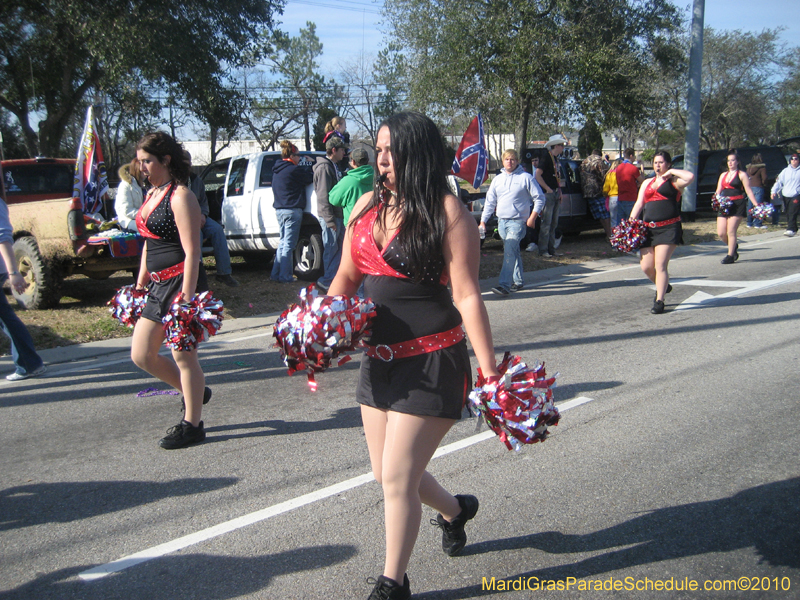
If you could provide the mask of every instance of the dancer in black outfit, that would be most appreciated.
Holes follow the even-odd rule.
[[[660,151],[655,154],[653,161],[655,177],[647,179],[641,184],[637,200],[631,211],[630,219],[636,219],[642,213],[642,219],[648,225],[647,238],[640,251],[640,265],[643,272],[656,285],[656,294],[651,312],[656,315],[664,312],[664,296],[672,289],[669,284],[668,263],[677,245],[682,244],[682,228],[680,220],[680,204],[681,190],[691,183],[694,177],[690,171],[671,168],[671,157],[667,151]]]
[[[447,187],[444,150],[441,135],[431,120],[417,113],[401,113],[388,118],[379,129],[376,148],[378,169],[381,179],[375,190],[361,197],[354,208],[347,231],[341,265],[328,293],[354,296],[363,280],[366,296],[374,299],[376,311],[369,348],[363,360],[357,392],[373,472],[384,491],[386,550],[383,574],[376,581],[370,599],[403,600],[411,597],[406,571],[419,529],[423,503],[440,511],[435,522],[443,531],[443,551],[452,556],[459,553],[467,541],[464,526],[478,511],[478,499],[469,495],[452,496],[425,469],[444,435],[460,416],[472,381],[462,322],[484,375],[498,377],[488,319],[478,283],[479,237],[475,221]]]
[[[168,313],[173,302],[190,300],[195,292],[200,262],[200,231],[201,212],[197,199],[186,186],[189,168],[183,148],[165,132],[146,134],[137,145],[137,155],[142,171],[152,186],[136,218],[138,230],[146,239],[136,288],[148,288],[149,298],[133,333],[131,355],[136,365],[184,394],[185,418],[177,425],[169,429],[159,445],[166,449],[174,449],[205,440],[205,433],[201,419],[202,405],[210,400],[211,390],[205,387],[205,378],[198,360],[197,349],[184,351],[172,350],[172,360],[158,354],[165,337],[161,319]]]
[[[740,224],[747,216],[747,203],[748,197],[755,207],[761,203],[755,198],[751,188],[748,175],[745,171],[740,170],[738,155],[734,150],[729,150],[727,157],[728,170],[719,177],[716,195],[733,201],[733,206],[725,213],[719,211],[717,219],[717,230],[720,240],[724,242],[728,249],[727,255],[721,260],[722,264],[733,264],[739,257],[738,250],[737,231]]]

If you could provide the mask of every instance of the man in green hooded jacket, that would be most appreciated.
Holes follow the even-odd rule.
[[[329,201],[331,205],[338,206],[343,209],[343,215],[345,226],[349,221],[350,214],[358,199],[364,194],[372,190],[374,185],[374,169],[369,163],[369,156],[365,150],[358,148],[352,151],[350,155],[350,163],[353,168],[344,175],[341,179],[329,192]]]

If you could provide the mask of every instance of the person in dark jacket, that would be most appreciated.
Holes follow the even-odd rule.
[[[297,147],[285,139],[281,144],[282,160],[276,162],[273,168],[272,186],[275,210],[280,229],[279,245],[275,255],[271,278],[274,281],[285,283],[293,281],[293,263],[292,256],[298,241],[306,202],[305,187],[313,181],[313,173],[310,167],[298,165],[300,158]]]
[[[341,177],[337,165],[345,156],[345,144],[339,136],[331,136],[326,143],[326,156],[318,156],[313,168],[313,178],[318,210],[318,218],[322,232],[324,273],[317,282],[317,287],[322,293],[326,292],[337,272],[341,258],[344,233],[343,208],[331,205],[328,194]]]

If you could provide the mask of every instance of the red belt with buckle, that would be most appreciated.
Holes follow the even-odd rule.
[[[184,273],[184,262],[175,265],[157,272],[153,272],[149,273],[150,279],[156,283],[160,283],[166,280],[176,277],[176,276]]]
[[[383,344],[374,346],[368,346],[366,352],[367,356],[387,362],[397,359],[411,357],[440,350],[454,345],[464,339],[465,335],[462,325],[458,326],[448,331],[390,345]]]
[[[645,222],[645,226],[652,228],[665,226],[673,224],[681,221],[681,217],[677,215],[677,217],[663,221],[655,222],[651,221],[649,222]]]

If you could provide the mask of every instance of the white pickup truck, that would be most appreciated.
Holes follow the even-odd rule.
[[[278,246],[279,238],[279,226],[273,206],[272,177],[272,168],[276,161],[282,160],[280,152],[267,151],[234,157],[214,162],[204,169],[201,176],[204,181],[211,217],[223,224],[230,254],[243,256],[247,261],[258,261],[271,260]],[[317,216],[317,205],[313,185],[308,185],[306,192],[307,201],[299,242],[294,253],[295,273],[299,279],[310,281],[318,279],[323,272],[321,231]],[[312,165],[318,156],[324,156],[324,152],[301,152],[301,164]]]

